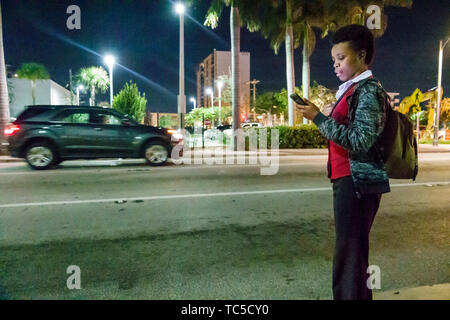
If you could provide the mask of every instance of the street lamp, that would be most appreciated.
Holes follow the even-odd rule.
[[[80,103],[80,98],[79,94],[80,90],[84,90],[84,86],[82,85],[78,85],[76,89],[77,103],[79,107]]]
[[[221,91],[223,87],[223,81],[219,81],[221,80],[217,81],[217,84],[219,96],[219,125],[222,125],[221,118]]]
[[[110,83],[110,104],[112,108],[113,98],[113,67],[115,63],[115,58],[111,55],[107,55],[104,57],[104,61],[108,67],[109,71]]]
[[[185,7],[183,3],[179,2],[175,4],[175,10],[177,14],[184,14],[185,10]]]
[[[179,33],[179,85],[178,108],[178,113],[180,116],[179,122],[179,127],[182,128],[183,124],[183,119],[182,121],[183,116],[186,112],[186,98],[185,93],[184,64],[184,17],[185,7],[183,3],[179,2],[175,4],[175,10],[179,17],[180,30]]]
[[[439,124],[439,118],[441,99],[441,86],[442,76],[443,52],[444,48],[450,40],[450,38],[449,37],[443,45],[443,40],[440,40],[439,56],[438,75],[437,99],[437,103],[435,119],[434,135],[433,146],[438,146]]]
[[[194,97],[191,97],[190,100],[193,104],[194,108],[193,106],[193,109],[196,109],[196,101]]]
[[[212,88],[210,87],[209,86],[206,90],[206,94],[211,96],[211,108],[213,108],[214,94],[214,92]]]

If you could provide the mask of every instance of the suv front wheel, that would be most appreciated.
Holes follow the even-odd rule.
[[[160,166],[166,163],[169,157],[169,154],[168,149],[165,145],[160,142],[150,142],[145,146],[144,151],[144,155],[147,162],[149,164],[153,166]]]
[[[46,142],[37,142],[28,146],[25,153],[25,158],[30,167],[37,170],[42,170],[47,169],[57,162],[57,156],[53,147],[53,146]]]

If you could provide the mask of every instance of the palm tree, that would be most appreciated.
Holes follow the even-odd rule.
[[[310,98],[310,67],[309,60],[315,46],[316,39],[313,27],[320,29],[322,32],[321,37],[324,38],[328,33],[346,25],[353,24],[365,25],[367,18],[367,8],[371,5],[377,5],[381,11],[381,29],[373,29],[372,32],[375,38],[382,36],[387,28],[387,17],[384,13],[384,6],[395,6],[412,8],[412,0],[354,0],[342,1],[330,0],[308,1],[303,0],[303,18],[304,22],[300,24],[300,28],[296,30],[302,38],[303,46],[303,67],[302,82],[303,96],[308,99]]]
[[[301,37],[303,45],[303,65],[302,82],[303,96],[308,99],[310,98],[310,67],[309,60],[315,46],[316,38],[313,27],[320,29],[322,31],[321,38],[326,37],[329,31],[333,31],[346,25],[353,24],[365,25],[367,18],[367,8],[371,5],[377,5],[381,11],[381,28],[371,30],[375,38],[382,36],[387,28],[387,17],[383,12],[385,6],[397,6],[410,8],[412,5],[412,0],[354,0],[342,1],[330,0],[308,1],[303,0],[301,4],[302,6],[302,20],[304,21],[299,24],[299,28],[296,28],[297,34]]]
[[[224,7],[225,6],[231,7],[230,14],[230,28],[231,50],[232,88],[232,110],[233,132],[240,127],[240,94],[239,89],[240,67],[240,29],[241,25],[246,23],[250,29],[252,21],[248,19],[251,15],[251,10],[257,5],[258,1],[248,0],[214,0],[208,10],[204,24],[214,29],[217,27],[218,21]],[[236,141],[232,141],[234,150],[238,149]],[[241,21],[241,14],[244,13],[243,19]]]
[[[302,91],[305,98],[310,98],[310,57],[315,49],[316,38],[314,28],[320,29],[322,38],[326,37],[329,31],[333,31],[340,27],[354,23],[365,24],[367,17],[366,7],[373,4],[378,5],[383,12],[384,6],[392,6],[411,7],[413,0],[350,0],[346,1],[326,0],[311,1],[303,0],[268,0],[266,1],[258,1],[261,5],[260,10],[253,10],[253,31],[261,30],[265,38],[270,38],[272,47],[276,54],[281,44],[285,41],[286,53],[286,63],[288,96],[295,90],[295,79],[293,50],[302,44],[303,48],[302,56]],[[381,28],[373,31],[374,37],[379,37],[385,32],[387,25],[387,18],[382,11],[381,20]],[[289,100],[289,126],[295,123],[293,107],[293,103]]]
[[[294,34],[293,27],[292,0],[286,0],[286,20],[285,41],[286,63],[286,70],[287,84],[288,96],[294,93],[295,85],[294,50]],[[295,122],[294,102],[290,99],[288,99],[288,120],[290,126],[294,126]]]
[[[23,63],[17,71],[18,78],[31,80],[32,94],[32,98],[33,104],[36,104],[36,96],[35,98],[36,90],[36,80],[45,80],[50,78],[49,74],[47,70],[44,65],[37,63],[31,62],[29,63]]]
[[[103,93],[108,89],[109,85],[109,77],[106,71],[103,67],[89,67],[87,68],[82,68],[76,76],[75,75],[76,80],[79,84],[83,84],[90,89],[90,106],[95,106],[95,95],[99,90]]]
[[[309,15],[310,12],[316,13],[318,5],[316,3],[314,6],[305,0],[267,0],[263,1],[259,1],[259,6],[256,10],[252,10],[251,25],[250,32],[261,30],[264,37],[270,39],[271,45],[277,55],[280,45],[285,42],[286,65],[287,95],[294,93],[295,83],[294,49],[300,45],[301,35],[308,31],[309,26],[304,17],[306,11]],[[288,113],[289,125],[292,126],[296,123],[293,100],[288,99]],[[304,52],[306,56],[311,50],[304,49]],[[306,10],[307,5],[315,10]],[[309,71],[309,65],[304,63],[304,65]]]
[[[302,82],[303,96],[308,99],[310,95],[310,68],[309,59],[315,47],[316,39],[313,27],[321,27],[324,9],[322,1],[294,0],[278,0],[271,3],[277,2],[277,6],[281,8],[281,12],[285,11],[274,24],[269,20],[265,19],[269,24],[263,25],[263,33],[266,38],[271,38],[272,46],[276,53],[283,42],[285,42],[286,50],[287,80],[288,95],[294,92],[295,84],[293,53],[295,48],[297,48],[303,43],[302,62]],[[293,102],[288,99],[289,103],[289,125],[296,123]],[[289,82],[292,77],[292,86]],[[288,75],[292,72],[292,76]]]
[[[5,61],[4,56],[3,40],[2,31],[2,21],[1,2],[0,5],[0,155],[3,151],[3,145],[2,143],[4,138],[3,131],[6,126],[10,120],[9,99],[7,82]]]
[[[0,5],[0,137],[3,137],[3,131],[5,127],[10,120],[9,100],[7,84],[6,73],[6,68],[5,64],[3,44],[2,27],[2,23],[1,2]],[[1,149],[2,144],[0,144]]]

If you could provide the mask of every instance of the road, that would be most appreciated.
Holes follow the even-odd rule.
[[[136,161],[74,161],[62,163],[59,168],[41,172],[31,170],[23,163],[0,163],[0,298],[69,299],[330,299],[334,233],[331,186],[325,174],[326,155],[281,154],[277,175],[261,175],[260,165],[204,165],[170,165],[155,168]],[[379,266],[381,271],[381,291],[449,282],[449,236],[450,153],[420,154],[420,170],[416,182],[391,180],[392,192],[384,196],[371,233],[370,264]],[[69,290],[66,285],[67,268],[72,265],[80,266],[81,274],[81,289]]]

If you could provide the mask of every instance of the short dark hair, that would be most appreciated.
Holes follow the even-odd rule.
[[[373,59],[375,48],[374,37],[370,30],[362,25],[352,24],[343,27],[337,30],[334,34],[331,41],[332,45],[335,45],[339,43],[348,41],[350,42],[350,46],[356,53],[362,50],[366,50],[365,64],[370,65]]]

